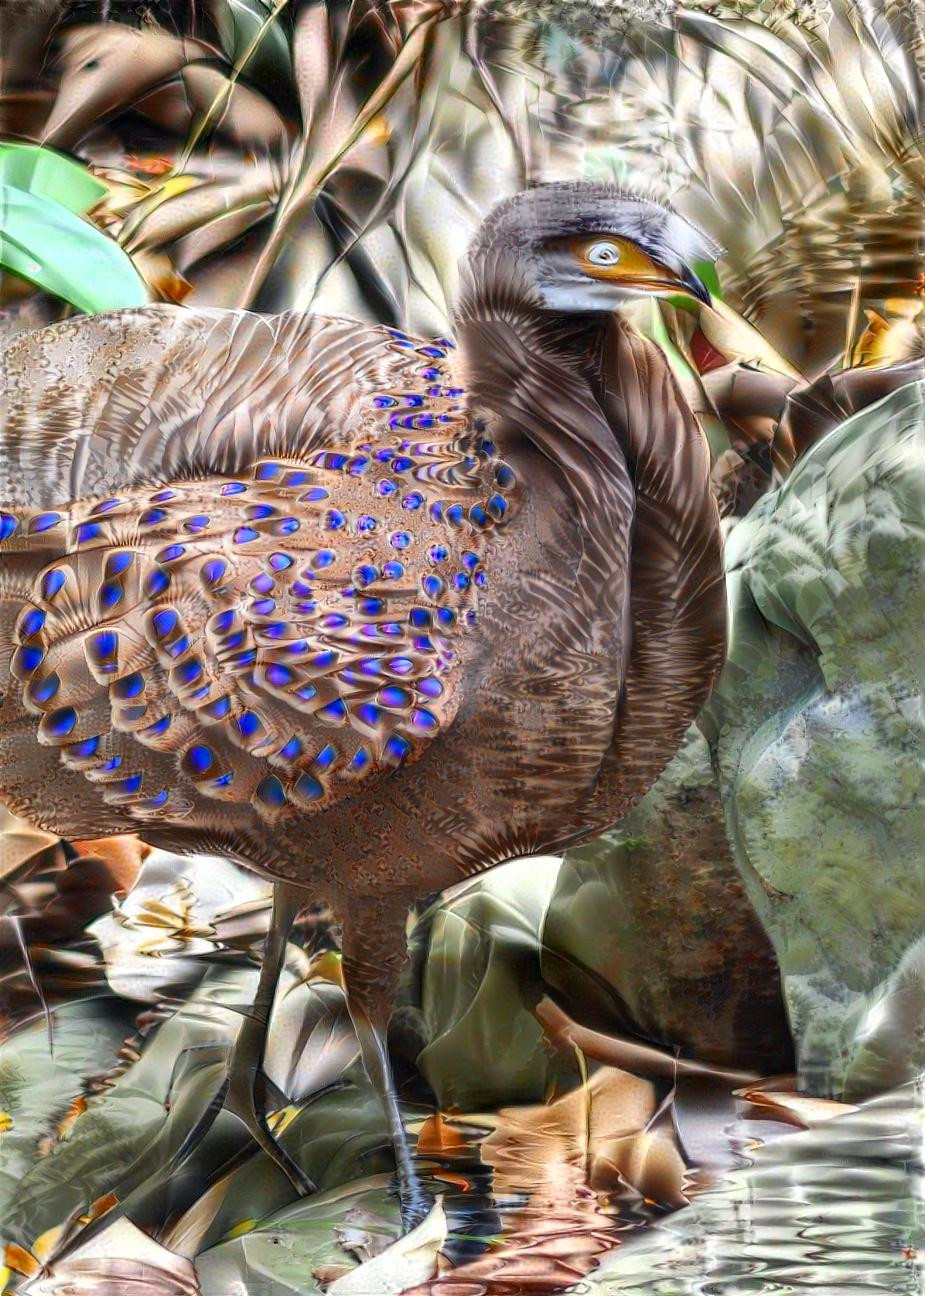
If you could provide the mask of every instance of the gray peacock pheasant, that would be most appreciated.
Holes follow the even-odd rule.
[[[718,519],[709,484],[709,451],[660,351],[613,314],[629,296],[679,294],[707,300],[691,262],[717,255],[711,241],[670,210],[606,186],[570,183],[538,187],[504,203],[487,218],[462,267],[453,345],[339,319],[156,306],[67,322],[17,339],[5,353],[0,671],[0,795],[16,813],[71,839],[130,831],[169,849],[223,853],[281,882],[255,1014],[241,1029],[225,1100],[297,1182],[301,1175],[263,1129],[254,1095],[265,1017],[293,906],[326,897],[342,921],[347,994],[368,1069],[382,1092],[395,1141],[405,1222],[423,1209],[390,1078],[385,1033],[404,956],[405,913],[413,900],[517,855],[560,850],[616,822],[664,767],[707,695],[724,655],[724,603]]]

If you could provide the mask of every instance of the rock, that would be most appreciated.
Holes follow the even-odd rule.
[[[566,855],[546,918],[543,936],[542,972],[570,1013],[583,1024],[624,1032],[679,1051],[684,1057],[763,1073],[788,1070],[793,1062],[775,957],[738,876],[725,835],[722,809],[704,737],[692,726],[683,747],[643,800],[618,827]]]
[[[855,1097],[908,1080],[925,1066],[925,1000],[920,987],[925,909],[925,730],[922,707],[925,682],[921,616],[925,602],[925,381],[910,383],[844,422],[810,448],[782,487],[759,503],[728,539],[727,566],[732,622],[729,658],[706,718],[737,866],[777,953],[797,1048],[800,1086],[820,1095]]]

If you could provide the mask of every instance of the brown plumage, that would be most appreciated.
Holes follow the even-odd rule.
[[[704,439],[660,352],[610,313],[627,295],[704,292],[689,263],[716,250],[675,213],[604,186],[548,185],[507,202],[488,218],[466,261],[456,315],[457,348],[343,320],[159,307],[72,321],[17,339],[3,357],[8,386],[2,469],[8,492],[0,605],[0,794],[17,813],[70,838],[131,831],[168,848],[219,852],[331,902],[342,923],[347,991],[369,1069],[389,1089],[383,1037],[404,955],[404,915],[413,900],[513,856],[561,849],[616,822],[664,767],[705,698],[722,661],[724,612],[719,530]],[[280,925],[304,891],[281,887]],[[397,1107],[386,1101],[398,1143]]]

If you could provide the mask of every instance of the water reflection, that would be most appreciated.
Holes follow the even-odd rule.
[[[603,1263],[593,1276],[573,1288],[574,1293],[643,1293],[660,1296],[761,1296],[809,1290],[831,1296],[863,1291],[908,1296],[921,1294],[925,1217],[923,1165],[923,1093],[921,1081],[896,1090],[815,1129],[773,1137],[753,1152],[751,1165],[704,1192],[690,1206],[643,1233]]]

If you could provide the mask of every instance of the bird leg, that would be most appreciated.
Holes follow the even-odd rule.
[[[258,1087],[262,1088],[262,1067],[270,1017],[291,927],[304,901],[304,891],[279,882],[274,887],[272,911],[259,978],[251,1011],[244,1017],[231,1053],[226,1082],[210,1108],[189,1132],[178,1153],[177,1162],[184,1161],[202,1139],[222,1107],[237,1117],[257,1144],[287,1176],[301,1195],[317,1192],[316,1186],[273,1137],[267,1127],[263,1103],[258,1100]]]
[[[406,1234],[418,1225],[429,1212],[433,1204],[421,1182],[401,1116],[388,1049],[388,1026],[394,1007],[399,979],[407,958],[405,922],[411,901],[405,898],[352,896],[343,907],[343,969],[348,1009],[358,1037],[364,1067],[382,1106],[395,1155],[402,1226]]]

